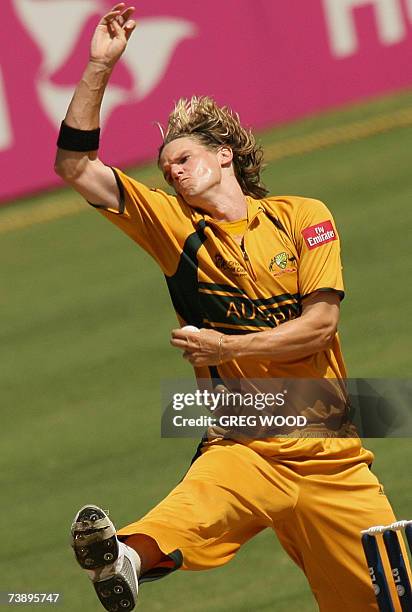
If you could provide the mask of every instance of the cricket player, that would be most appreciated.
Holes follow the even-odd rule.
[[[77,87],[60,130],[55,171],[105,217],[155,258],[165,276],[180,327],[171,334],[171,343],[194,367],[197,378],[224,381],[258,379],[312,379],[339,381],[346,376],[337,330],[340,304],[344,294],[338,233],[330,212],[321,201],[300,197],[269,197],[260,179],[262,152],[235,113],[206,96],[179,101],[171,113],[160,150],[157,164],[175,195],[147,187],[99,160],[99,113],[106,85],[134,30],[133,7],[119,3],[101,19],[92,38],[89,62]],[[364,612],[377,609],[360,541],[360,531],[371,525],[392,523],[396,519],[380,484],[370,469],[373,457],[355,435],[263,437],[259,439],[207,433],[186,476],[170,494],[146,515],[118,530],[98,506],[84,506],[77,514],[72,527],[73,547],[80,566],[86,571],[105,610],[134,609],[140,582],[157,579],[179,568],[190,570],[215,568],[231,560],[243,543],[265,528],[274,529],[284,549],[305,574],[321,612]],[[200,328],[199,332],[181,329],[188,324]],[[315,428],[329,416],[322,414]]]

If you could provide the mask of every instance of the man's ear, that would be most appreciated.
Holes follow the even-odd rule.
[[[220,146],[217,152],[218,159],[222,167],[226,167],[230,166],[233,160],[233,153],[232,149],[228,146]]]

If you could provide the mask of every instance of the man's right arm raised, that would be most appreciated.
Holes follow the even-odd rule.
[[[97,150],[84,150],[90,137],[96,138],[96,133],[90,132],[98,129],[100,125],[100,110],[104,93],[114,67],[121,56],[136,25],[135,21],[130,18],[134,11],[134,7],[126,7],[124,3],[117,3],[100,21],[94,33],[91,43],[89,63],[76,89],[64,120],[63,131],[60,135],[55,164],[55,172],[91,203],[100,204],[112,209],[119,210],[119,191],[112,170],[99,159]]]

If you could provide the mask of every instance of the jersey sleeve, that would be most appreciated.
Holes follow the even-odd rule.
[[[172,274],[178,249],[179,235],[183,229],[184,221],[188,216],[187,211],[183,210],[184,206],[175,196],[171,196],[160,190],[152,189],[128,176],[118,169],[112,168],[119,189],[120,197],[119,210],[109,208],[102,205],[92,204],[104,216],[137,243],[156,260],[165,274]]]
[[[299,257],[298,278],[299,292],[302,298],[318,290],[332,290],[338,292],[342,300],[344,296],[344,289],[340,251],[340,242],[333,217],[325,204],[317,200],[309,199],[302,201],[298,207],[294,232]]]

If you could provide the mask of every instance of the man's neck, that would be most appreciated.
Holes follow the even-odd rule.
[[[196,197],[196,201],[188,201],[189,205],[204,213],[208,214],[212,218],[217,221],[225,221],[229,222],[247,218],[247,202],[246,197],[241,190],[239,184],[237,183],[227,186],[225,190],[221,187],[215,192],[208,193],[206,197]]]

